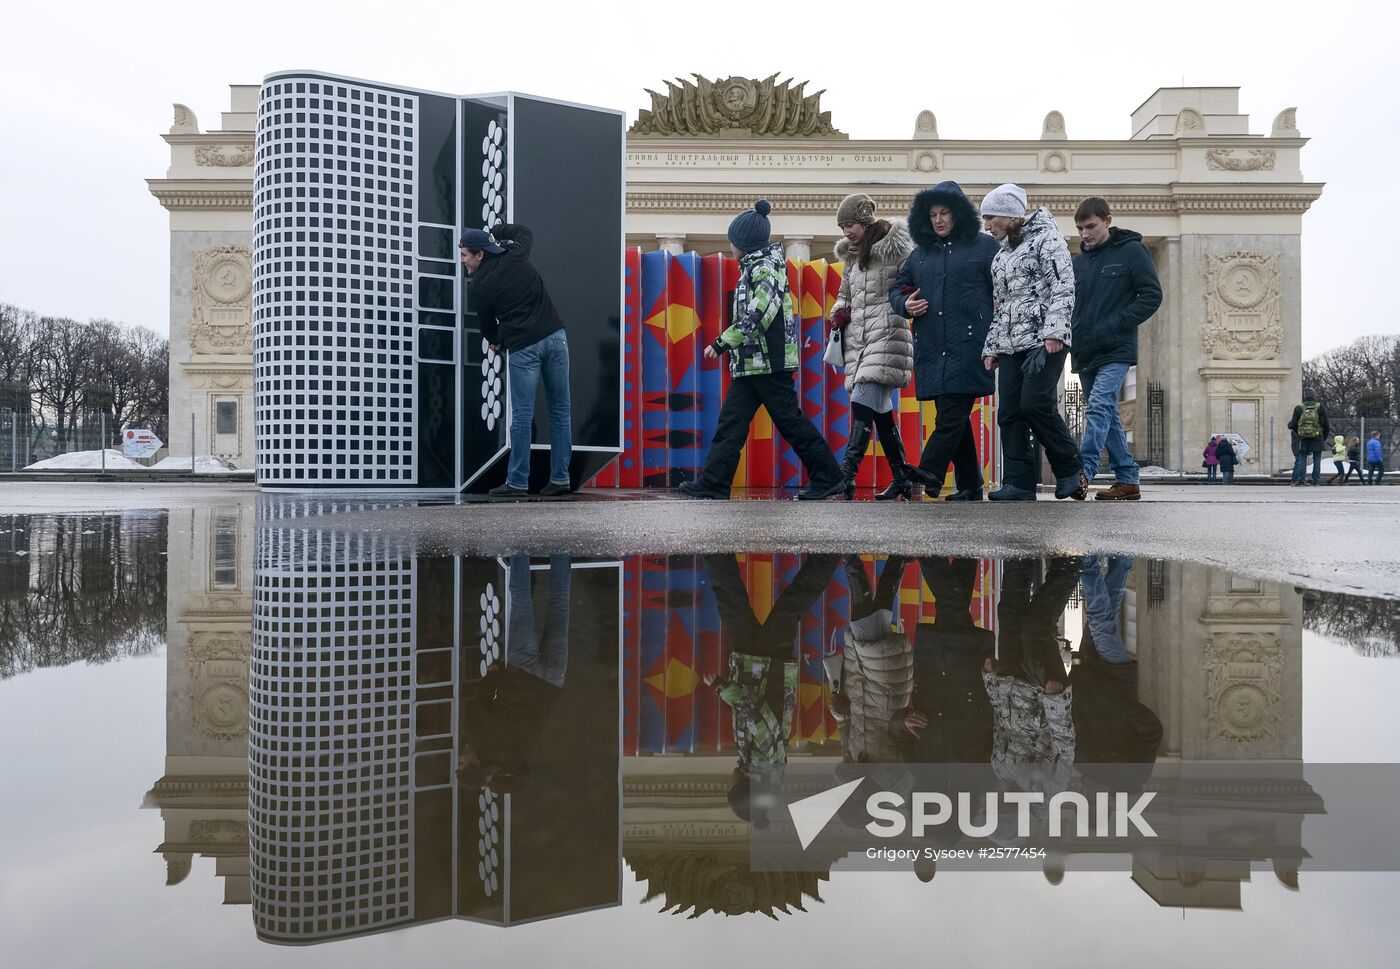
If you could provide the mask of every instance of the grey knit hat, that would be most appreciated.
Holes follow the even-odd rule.
[[[871,225],[875,220],[875,202],[869,195],[858,193],[846,196],[838,207],[836,220],[838,225],[849,223],[859,223],[865,225]]]
[[[768,244],[771,233],[771,227],[768,215],[771,210],[771,203],[765,199],[759,199],[751,210],[745,211],[733,219],[728,229],[727,238],[740,252],[746,254],[757,250]]]
[[[1013,183],[1004,183],[987,194],[982,201],[981,212],[982,216],[1007,216],[1013,218],[1025,218],[1026,214],[1027,198],[1024,189]]]

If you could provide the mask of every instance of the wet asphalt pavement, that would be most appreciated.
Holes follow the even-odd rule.
[[[355,495],[331,504],[326,497],[262,494],[262,501],[293,502],[293,514],[334,514],[340,527],[411,536],[424,551],[494,555],[515,551],[601,556],[732,551],[808,551],[997,556],[1100,552],[1196,561],[1275,581],[1290,581],[1323,589],[1400,597],[1400,487],[1293,488],[1269,485],[1218,486],[1147,484],[1141,503],[1057,502],[1044,495],[1035,503],[991,504],[820,502],[773,500],[695,501],[666,492],[589,492],[573,500],[508,503],[375,500]],[[51,513],[222,505],[256,500],[260,493],[250,485],[133,485],[0,483],[0,508],[6,512]]]

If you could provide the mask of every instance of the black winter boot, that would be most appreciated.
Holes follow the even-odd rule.
[[[857,473],[868,448],[873,434],[873,425],[867,421],[854,420],[851,425],[851,429],[848,444],[841,467],[841,471],[845,485],[843,496],[845,500],[853,500],[855,491]]]
[[[913,482],[909,473],[909,467],[906,463],[902,441],[897,432],[888,441],[881,435],[881,442],[884,447],[885,454],[892,473],[892,481],[890,485],[875,496],[876,501],[911,500],[913,491]]]

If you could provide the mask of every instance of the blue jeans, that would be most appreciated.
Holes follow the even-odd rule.
[[[1120,632],[1119,615],[1124,592],[1134,564],[1133,559],[1125,556],[1110,556],[1106,570],[1101,573],[1097,556],[1085,555],[1083,562],[1081,577],[1084,600],[1085,623],[1093,637],[1094,647],[1100,658],[1109,663],[1122,664],[1132,661]]]
[[[1081,373],[1080,378],[1086,399],[1084,426],[1080,449],[1085,475],[1092,480],[1098,469],[1100,454],[1106,447],[1116,483],[1139,484],[1139,468],[1128,448],[1118,408],[1118,395],[1125,380],[1130,365],[1125,363],[1112,363]]]
[[[1216,482],[1218,479],[1218,465],[1207,465],[1206,468],[1209,482]]]
[[[547,611],[542,631],[536,619],[532,589],[530,562],[528,555],[517,553],[511,557],[508,584],[510,599],[507,621],[506,659],[508,665],[557,687],[563,687],[567,673],[571,585],[571,563],[568,555],[554,555],[550,557]]]
[[[555,484],[570,484],[569,468],[571,457],[571,409],[568,346],[565,331],[561,329],[531,345],[508,353],[508,370],[511,400],[511,416],[509,434],[510,451],[507,482],[513,488],[526,489],[528,485],[535,402],[539,381],[543,380],[549,415],[551,444],[550,481]]]
[[[1292,478],[1293,483],[1302,484],[1307,476],[1307,466],[1309,454],[1313,458],[1312,485],[1318,485],[1320,477],[1322,457],[1322,451],[1307,451],[1301,450],[1296,454]]]

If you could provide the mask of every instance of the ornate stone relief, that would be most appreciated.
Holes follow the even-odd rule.
[[[1217,634],[1205,644],[1205,662],[1207,711],[1207,739],[1220,739],[1243,743],[1277,736],[1282,690],[1282,649],[1278,636],[1268,633],[1226,632]]]
[[[776,84],[777,73],[763,80],[734,76],[714,81],[693,73],[694,82],[679,78],[674,82],[666,80],[667,94],[646,89],[651,98],[651,110],[643,109],[628,132],[641,135],[684,136],[720,135],[731,136],[844,136],[832,126],[829,113],[819,110],[822,91],[809,95],[804,94],[807,81],[794,85],[790,79]]]
[[[1044,118],[1041,139],[1046,140],[1062,140],[1067,138],[1064,115],[1056,110],[1051,110]]]
[[[917,117],[913,138],[920,139],[935,140],[939,138],[936,117],[931,110],[922,110]]]
[[[1183,108],[1177,115],[1175,130],[1177,137],[1196,137],[1203,136],[1206,132],[1204,119],[1200,112],[1191,108]]]
[[[1272,149],[1245,149],[1239,150],[1221,147],[1209,149],[1206,154],[1207,167],[1211,170],[1239,172],[1248,171],[1271,171],[1275,169],[1277,153]]]
[[[1039,170],[1045,173],[1062,173],[1068,171],[1069,167],[1068,159],[1065,153],[1060,151],[1052,151],[1044,153]]]
[[[249,639],[227,632],[197,632],[191,635],[188,650],[190,667],[191,707],[195,727],[201,735],[214,740],[230,741],[246,736],[248,714],[248,687]]]
[[[246,824],[228,819],[198,819],[191,822],[189,830],[190,842],[197,845],[246,845],[248,841],[248,828]]]
[[[215,372],[205,372],[193,371],[190,376],[190,388],[198,390],[208,390],[219,391],[224,390],[251,391],[253,386],[251,374],[240,374],[221,371]]]
[[[941,171],[941,165],[936,152],[924,151],[916,154],[914,158],[914,168],[919,171],[928,173]]]
[[[252,145],[235,146],[199,145],[195,149],[196,165],[203,167],[246,167],[252,165],[254,157],[254,149]]]
[[[173,107],[173,118],[170,133],[198,133],[198,126],[197,119],[193,111],[183,104],[175,103]]]
[[[1271,133],[1273,137],[1298,137],[1298,130],[1296,120],[1296,107],[1289,107],[1280,112],[1274,120]]]
[[[1202,332],[1205,351],[1214,359],[1239,360],[1277,359],[1280,354],[1282,339],[1279,256],[1255,252],[1239,252],[1208,256],[1207,301],[1207,320]]]
[[[198,353],[249,354],[252,350],[251,305],[252,271],[250,250],[243,246],[229,245],[201,251],[197,254],[193,275],[193,318],[190,325],[189,337],[193,350]]]

